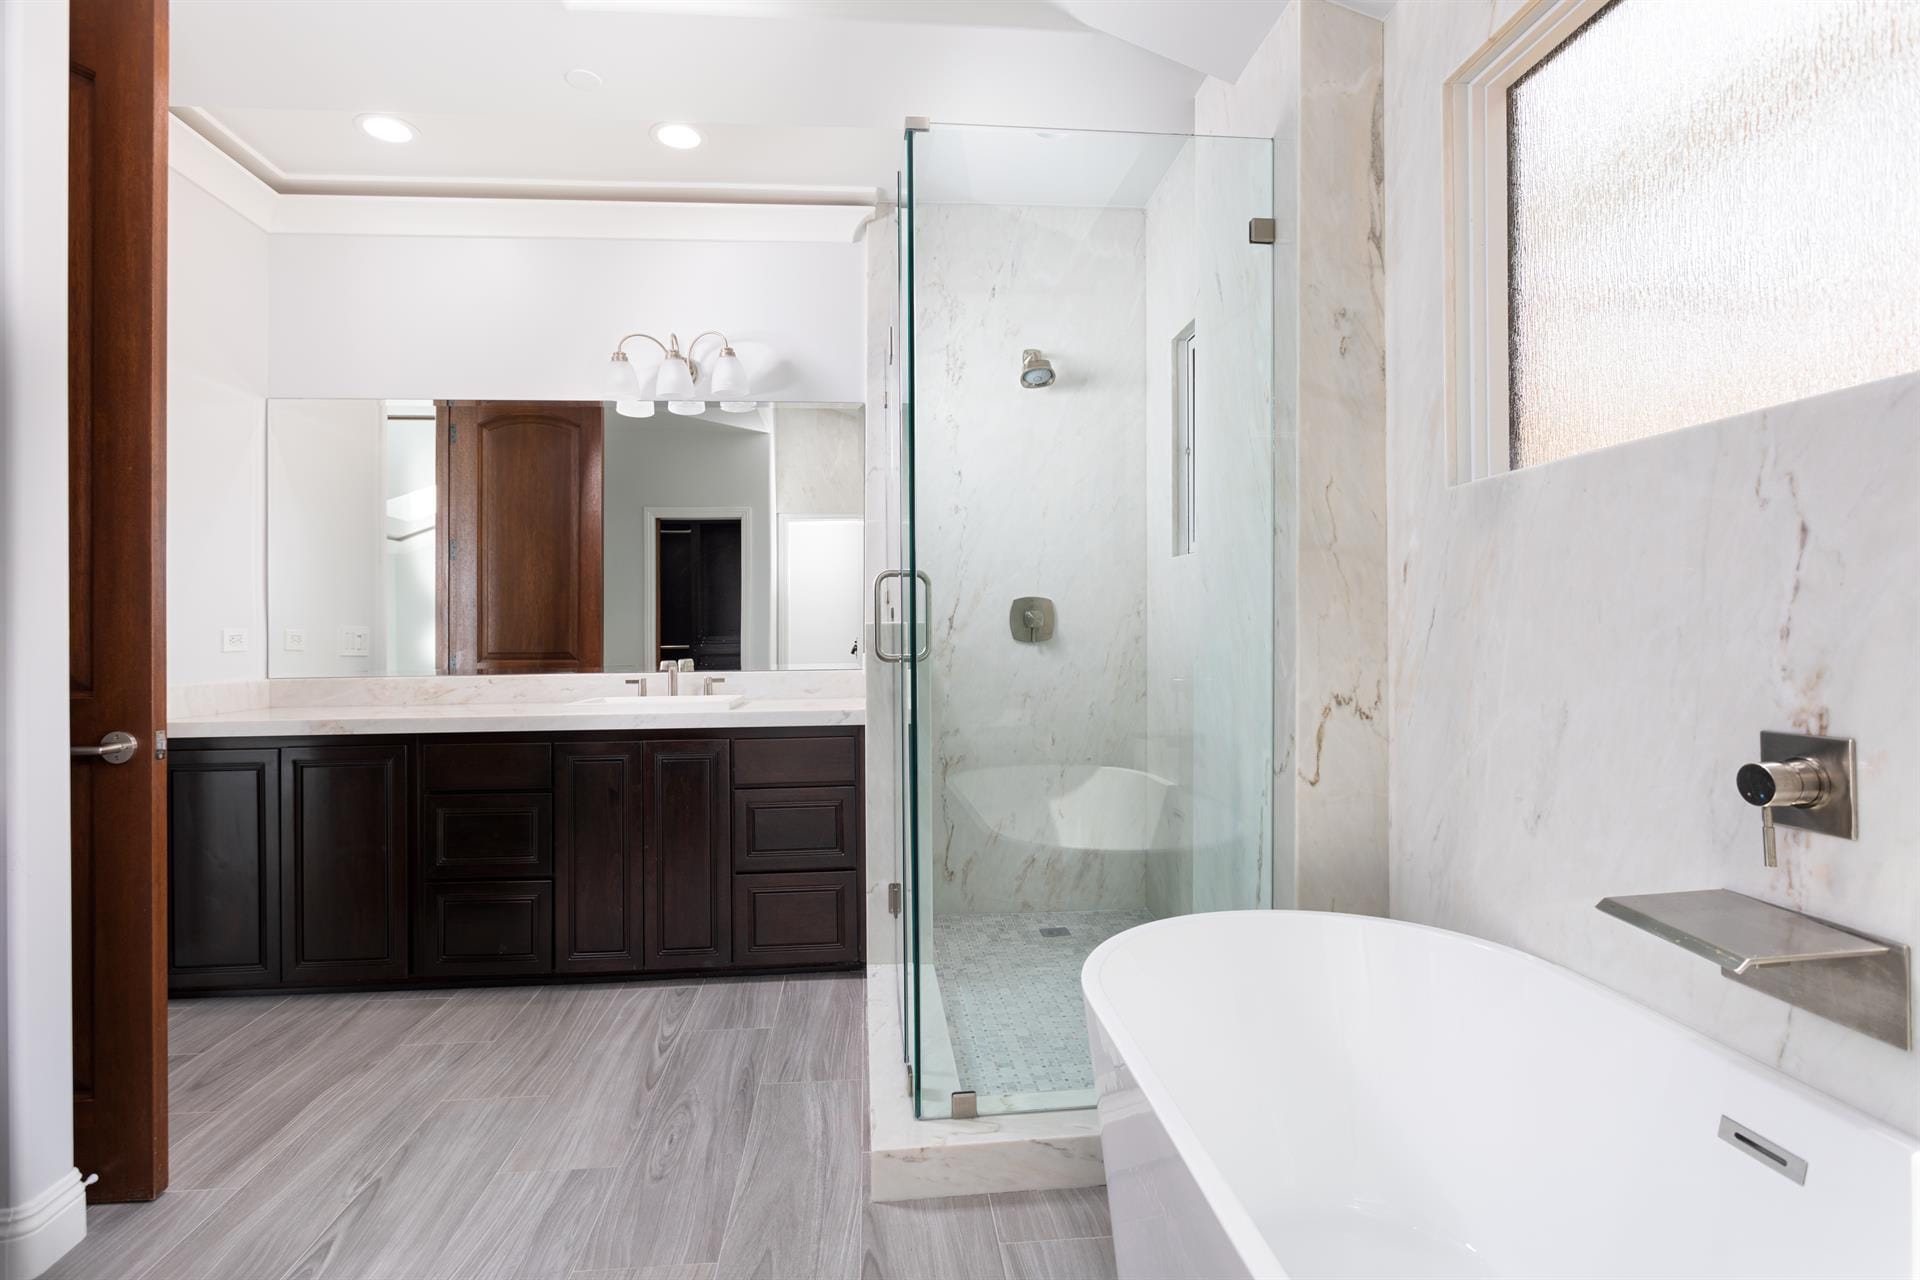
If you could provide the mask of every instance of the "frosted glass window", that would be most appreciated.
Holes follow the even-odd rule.
[[[1920,368],[1920,4],[1910,0],[1616,0],[1507,90],[1511,465],[1525,466]]]

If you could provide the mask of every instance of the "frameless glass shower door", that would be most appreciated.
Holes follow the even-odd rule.
[[[1271,905],[1275,494],[1272,245],[1252,243],[1250,221],[1272,217],[1273,144],[1268,140],[936,125],[907,135],[901,210],[904,601],[912,638],[903,641],[909,1034],[917,1107],[923,1118],[1091,1106],[1092,1079],[1078,977],[1088,952],[1112,934],[1169,914]]]

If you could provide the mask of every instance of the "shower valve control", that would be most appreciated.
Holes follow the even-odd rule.
[[[1009,616],[1010,631],[1014,640],[1023,643],[1034,643],[1051,640],[1055,625],[1055,603],[1049,598],[1035,596],[1016,598],[1011,604]]]
[[[1761,810],[1764,866],[1776,866],[1775,823],[1849,839],[1857,838],[1856,821],[1854,740],[1772,732],[1761,733],[1761,761],[1744,765],[1736,773],[1736,786],[1742,798]]]

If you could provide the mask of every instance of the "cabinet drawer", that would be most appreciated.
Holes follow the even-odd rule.
[[[858,760],[855,739],[850,736],[790,738],[736,738],[733,743],[733,779],[736,786],[791,786],[851,784],[857,783]]]
[[[854,870],[858,864],[858,818],[854,787],[816,787],[763,788],[734,791],[733,870],[739,872]]]
[[[415,973],[426,976],[541,974],[552,972],[553,892],[549,881],[493,881],[475,884],[438,883],[424,886],[417,940]]]
[[[858,875],[839,871],[755,874],[734,876],[734,959],[739,965],[781,965],[851,963],[860,960]]]
[[[511,743],[428,743],[422,750],[422,775],[424,789],[430,792],[493,791],[546,791],[551,789],[552,762],[550,744],[536,742]]]
[[[552,873],[552,797],[546,793],[429,794],[423,801],[422,864],[428,877],[467,879],[486,877],[548,878]]]

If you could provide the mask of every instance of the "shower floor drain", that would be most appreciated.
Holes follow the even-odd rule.
[[[1069,928],[1057,926],[1039,928],[1040,936],[1049,938],[1066,937],[1072,935]]]

